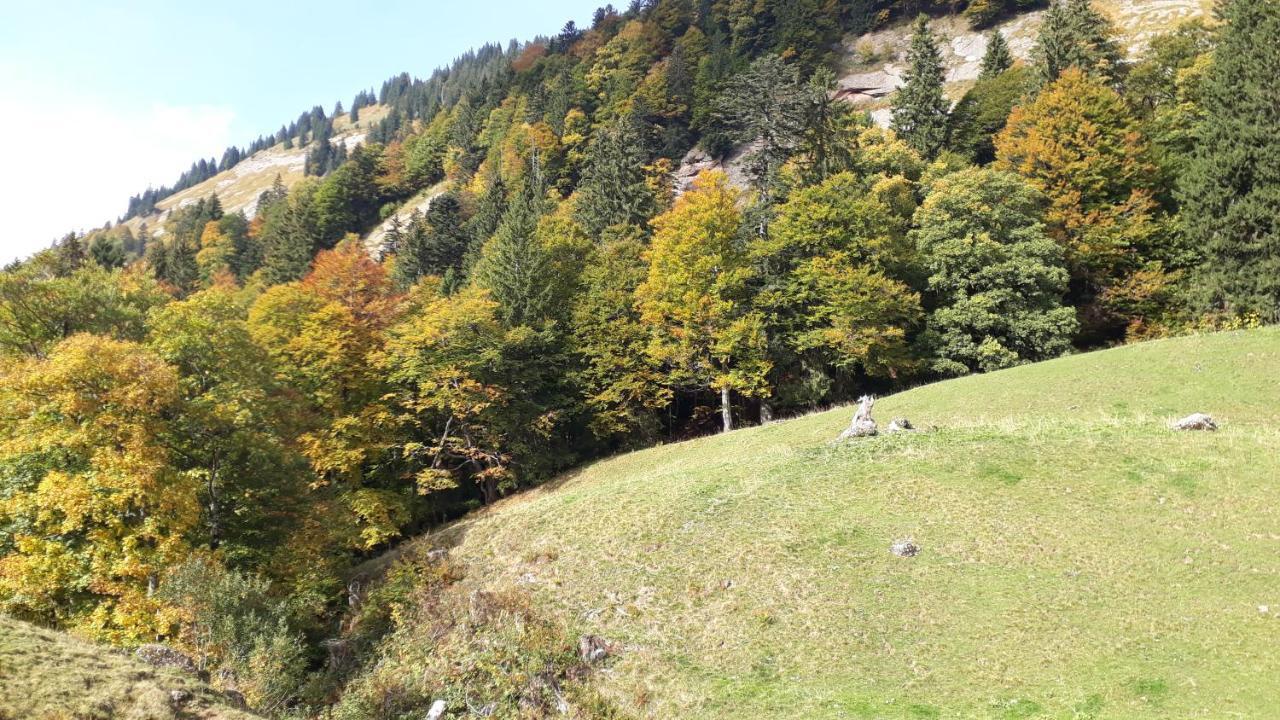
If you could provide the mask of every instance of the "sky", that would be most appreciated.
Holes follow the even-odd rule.
[[[91,229],[123,215],[129,197],[151,186],[170,184],[199,157],[220,157],[227,145],[245,146],[318,103],[328,112],[339,99],[348,108],[355,93],[403,71],[422,78],[471,47],[555,33],[571,18],[584,27],[601,0],[471,0],[382,0],[370,3],[328,0],[285,2],[277,0],[49,0],[5,3],[0,24],[0,217],[0,264],[33,253],[69,231]]]

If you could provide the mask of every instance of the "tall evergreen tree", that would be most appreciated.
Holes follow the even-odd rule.
[[[1012,67],[1015,61],[1010,48],[1002,33],[998,30],[993,31],[989,40],[987,49],[983,58],[979,78],[984,79],[996,76]]]
[[[894,97],[892,127],[909,145],[927,158],[931,158],[941,150],[946,140],[948,115],[950,104],[943,92],[945,76],[936,40],[929,28],[927,16],[921,15],[916,22],[908,57],[909,67],[905,75],[905,84]]]
[[[619,224],[642,226],[654,212],[654,194],[647,184],[644,169],[649,160],[644,136],[635,117],[629,114],[617,122],[599,131],[592,144],[580,191],[579,219],[585,228],[594,235],[599,235],[605,228]]]
[[[1114,37],[1114,29],[1109,20],[1092,6],[1091,0],[1054,0],[1045,15],[1034,57],[1042,85],[1048,85],[1057,79],[1063,71],[1071,67],[1077,67],[1087,74],[1098,76],[1108,82],[1115,82],[1122,66],[1123,52]]]
[[[1280,96],[1276,75],[1280,67],[1280,3],[1266,0],[1228,0],[1220,6],[1219,15],[1225,23],[1213,63],[1203,87],[1203,106],[1206,116],[1195,131],[1195,149],[1180,188],[1186,234],[1206,254],[1201,282],[1209,307],[1236,313],[1255,313],[1268,320],[1280,321]]]
[[[551,296],[551,289],[545,281],[553,260],[536,236],[538,220],[542,213],[542,197],[536,179],[530,179],[512,201],[495,234],[485,245],[475,269],[476,282],[488,291],[500,306],[500,314],[505,324],[512,327],[536,322],[545,316]]]

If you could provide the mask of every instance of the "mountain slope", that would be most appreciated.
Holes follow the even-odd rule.
[[[204,720],[249,720],[256,716],[227,707],[220,696],[192,677],[173,670],[158,669],[133,660],[118,652],[77,640],[69,636],[0,616],[0,720],[51,720],[123,718],[134,720],[178,720],[184,718],[200,718]]]
[[[307,153],[315,144],[287,149],[281,143],[247,157],[235,166],[191,187],[176,193],[158,202],[156,212],[149,215],[132,218],[123,224],[136,233],[143,224],[147,225],[149,236],[157,237],[163,234],[163,225],[172,211],[216,194],[226,212],[245,211],[250,218],[254,216],[260,194],[269,189],[278,175],[288,189],[304,178],[304,169]],[[335,117],[333,142],[343,142],[349,150],[365,140],[369,130],[387,115],[389,108],[375,104],[362,109],[358,123],[351,125],[349,114]]]
[[[648,717],[783,718],[1077,717],[1082,718],[1266,717],[1280,698],[1280,518],[1274,500],[1280,460],[1280,330],[1271,329],[1158,341],[931,385],[883,399],[875,408],[881,423],[905,415],[925,431],[833,444],[851,414],[848,408],[611,459],[504,502],[418,542],[417,550],[446,546],[474,589],[520,588],[578,632],[600,634],[624,648],[599,681],[606,695]],[[1194,411],[1212,412],[1223,427],[1218,433],[1177,433],[1167,423]],[[914,559],[894,556],[890,544],[911,537],[922,549]]]

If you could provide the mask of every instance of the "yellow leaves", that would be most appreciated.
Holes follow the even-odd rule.
[[[176,372],[153,354],[137,344],[78,334],[55,347],[47,360],[26,362],[5,378],[5,390],[15,412],[0,444],[0,463],[35,467],[36,481],[12,494],[0,506],[1,515],[33,530],[17,541],[17,551],[0,563],[0,602],[44,612],[67,613],[98,633],[119,632],[122,637],[142,637],[162,630],[155,605],[144,598],[149,583],[163,568],[185,555],[187,533],[197,524],[199,512],[190,480],[172,469],[161,437],[167,416],[180,401]],[[99,606],[91,616],[74,600],[86,593],[98,596],[82,607]]]
[[[361,549],[369,550],[399,536],[401,527],[410,519],[407,504],[403,498],[389,491],[370,488],[362,488],[344,494],[344,500],[360,523]]]

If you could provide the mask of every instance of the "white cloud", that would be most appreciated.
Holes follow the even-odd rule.
[[[126,208],[128,197],[152,185],[171,184],[183,170],[200,157],[218,157],[231,142],[232,110],[208,106],[177,106],[158,103],[143,107],[128,107],[94,98],[41,97],[47,93],[17,91],[15,77],[0,66],[0,228],[0,263],[29,255],[70,230],[87,230],[119,217]]]

